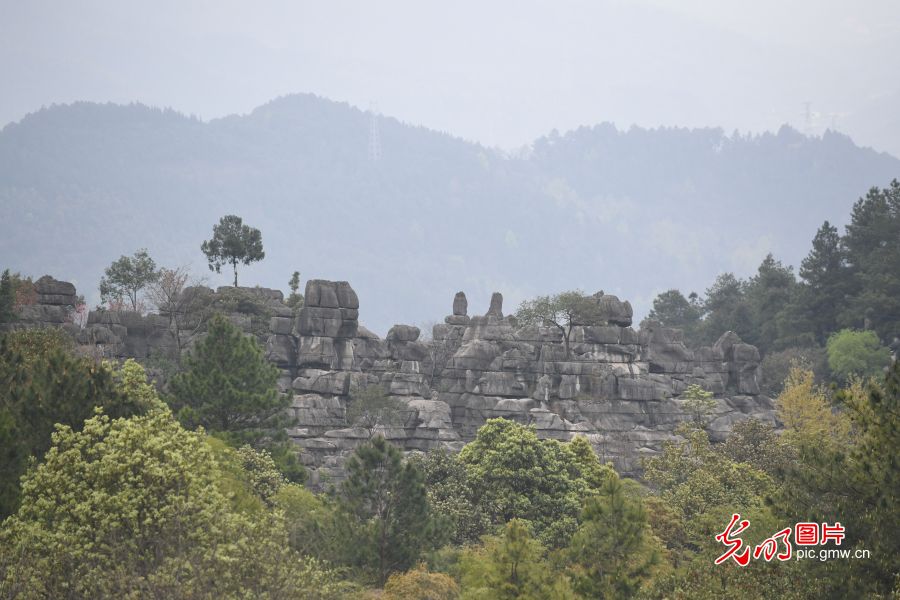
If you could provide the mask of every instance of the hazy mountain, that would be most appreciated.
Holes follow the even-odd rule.
[[[144,107],[84,103],[46,108],[0,131],[0,264],[36,276],[46,273],[72,281],[93,303],[102,269],[120,255],[144,246],[164,265],[189,264],[212,285],[227,285],[230,276],[208,273],[199,247],[221,215],[235,213],[262,230],[267,259],[241,271],[241,284],[285,288],[293,269],[305,278],[347,279],[361,296],[361,321],[382,334],[394,322],[423,323],[448,315],[454,291],[467,291],[471,314],[486,312],[490,292],[503,291],[509,313],[523,297],[577,287],[592,292],[600,289],[629,298],[642,314],[656,292],[672,287],[701,292],[723,269],[749,275],[768,252],[797,265],[821,221],[846,222],[852,202],[869,188],[900,176],[900,160],[856,145],[840,133],[810,139],[789,128],[760,135],[728,135],[718,129],[617,129],[608,123],[536,140],[528,153],[512,158],[454,137],[380,116],[377,121],[380,160],[370,160],[371,115],[349,106],[304,94],[277,99],[248,114],[204,122],[173,112]]]

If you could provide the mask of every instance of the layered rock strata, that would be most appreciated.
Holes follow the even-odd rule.
[[[601,291],[595,297],[601,316],[571,330],[568,355],[558,327],[520,326],[514,316],[503,316],[502,296],[495,292],[485,315],[469,316],[466,295],[461,291],[453,298],[451,314],[433,328],[429,342],[422,341],[420,328],[398,323],[382,339],[359,324],[359,298],[347,282],[312,280],[306,284],[304,306],[294,315],[278,291],[244,287],[239,298],[250,298],[251,314],[241,313],[232,287],[204,291],[209,304],[237,308],[229,317],[265,345],[267,358],[280,369],[279,388],[293,397],[290,412],[295,424],[288,432],[312,475],[311,484],[320,486],[341,479],[345,457],[372,433],[347,422],[347,408],[357,391],[376,384],[401,403],[399,419],[380,433],[407,451],[461,448],[487,419],[500,416],[535,426],[539,437],[567,440],[580,433],[587,436],[603,460],[611,460],[620,472],[636,475],[641,469],[641,458],[658,453],[679,422],[689,419],[682,393],[694,383],[713,393],[716,402],[707,429],[714,440],[723,440],[735,422],[752,417],[774,423],[773,401],[760,394],[757,379],[759,352],[728,331],[714,345],[692,349],[685,345],[681,331],[650,322],[634,330],[631,305]],[[145,358],[178,346],[171,316],[91,312],[86,327],[72,331],[81,346],[101,349],[104,356]],[[72,284],[46,282],[40,286],[37,307],[54,307],[75,299]],[[63,325],[53,308],[31,308],[23,313],[23,321],[35,325]],[[177,339],[194,339],[203,332],[198,319],[180,319]]]

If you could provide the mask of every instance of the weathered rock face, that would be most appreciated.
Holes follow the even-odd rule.
[[[403,426],[390,427],[383,434],[409,451],[439,447],[458,448],[473,437],[487,418],[503,417],[534,425],[540,437],[567,440],[577,434],[585,434],[605,460],[612,460],[622,472],[638,473],[642,457],[658,453],[679,422],[690,418],[683,408],[682,392],[693,383],[715,393],[718,402],[708,429],[713,439],[723,439],[735,422],[752,416],[774,423],[772,402],[759,394],[756,382],[759,354],[729,331],[714,347],[686,348],[681,332],[652,322],[637,332],[631,326],[633,312],[629,303],[610,295],[596,294],[604,325],[579,326],[572,331],[570,352],[567,356],[560,331],[549,327],[518,327],[513,317],[503,317],[501,294],[494,294],[486,315],[469,317],[466,296],[460,292],[453,299],[452,313],[433,329],[431,342],[421,343],[419,328],[396,324],[383,340],[358,325],[343,357],[337,349],[344,339],[337,331],[354,331],[333,313],[329,336],[318,334],[316,344],[325,345],[315,371],[304,371],[304,352],[299,355],[293,410],[300,423],[290,431],[318,485],[342,476],[343,459],[369,434],[346,423],[344,409],[353,390],[378,384],[408,407]],[[307,292],[315,308],[325,293]],[[294,328],[299,346],[304,347],[305,330]],[[319,289],[340,284],[314,283]]]
[[[717,402],[708,429],[712,439],[723,440],[735,422],[752,417],[774,422],[773,402],[760,394],[756,379],[759,351],[728,331],[712,347],[686,348],[681,332],[650,321],[640,330],[632,329],[632,306],[614,296],[599,293],[594,296],[601,309],[601,323],[573,328],[568,355],[557,327],[519,327],[514,317],[502,315],[502,295],[494,294],[486,315],[469,317],[465,294],[456,293],[451,314],[433,328],[431,341],[422,343],[418,327],[397,324],[383,340],[358,323],[359,300],[348,283],[314,280],[306,285],[305,305],[294,318],[277,291],[254,288],[255,314],[234,313],[232,319],[264,342],[267,357],[281,370],[280,388],[294,397],[290,411],[297,424],[288,431],[312,475],[313,484],[323,485],[343,476],[343,459],[370,434],[347,423],[346,408],[353,393],[368,386],[379,385],[406,406],[401,423],[383,431],[384,436],[409,451],[440,447],[459,449],[488,418],[502,417],[534,425],[540,437],[567,440],[584,433],[604,460],[612,460],[620,471],[632,474],[640,471],[640,458],[658,453],[679,422],[688,419],[681,395],[690,384],[697,384],[714,393]],[[170,320],[161,316],[103,312],[91,313],[86,328],[74,332],[80,344],[116,349],[110,356],[142,358],[175,342]],[[49,310],[74,296],[74,288],[55,281],[40,288],[41,310]],[[227,289],[207,292],[211,300],[234,293]],[[44,324],[57,324],[53,315]]]

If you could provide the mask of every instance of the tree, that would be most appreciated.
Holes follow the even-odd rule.
[[[258,449],[264,448],[269,451],[284,474],[294,482],[304,481],[305,472],[288,440],[284,429],[288,422],[285,412],[291,401],[289,396],[277,392],[276,385],[279,370],[265,359],[263,351],[253,337],[246,335],[222,315],[217,314],[209,320],[205,337],[197,343],[185,360],[186,370],[171,379],[169,403],[177,413],[179,420],[188,427],[202,426],[208,431],[216,433],[236,446],[249,444]]]
[[[713,393],[705,390],[699,384],[690,384],[683,393],[685,411],[691,415],[694,423],[697,427],[705,427],[710,416],[717,406],[717,402],[713,397]]]
[[[0,449],[0,520],[15,511],[20,496],[19,479],[26,472],[30,459],[40,460],[51,444],[51,435],[56,424],[63,424],[78,430],[96,407],[101,407],[111,415],[125,416],[145,411],[153,403],[134,386],[120,386],[121,377],[127,377],[133,382],[133,368],[141,369],[134,361],[126,362],[121,375],[107,365],[98,364],[85,357],[78,357],[71,353],[71,339],[58,329],[42,328],[9,332],[0,339]]]
[[[525,522],[514,518],[505,527],[501,535],[487,539],[484,547],[465,550],[461,560],[462,599],[467,600],[562,600],[575,598],[567,579],[554,571],[543,557],[544,547],[532,537]]]
[[[669,290],[658,295],[653,301],[653,306],[646,318],[659,322],[665,327],[674,327],[683,331],[686,339],[692,342],[696,342],[703,314],[703,309],[696,294],[691,292],[689,298],[685,298],[679,290]]]
[[[202,434],[184,430],[164,406],[139,417],[112,419],[101,412],[85,422],[81,432],[62,425],[53,436],[53,445],[40,465],[27,476],[23,485],[24,502],[0,532],[0,596],[29,598],[48,597],[85,598],[114,597],[316,597],[308,584],[322,578],[321,568],[302,560],[289,548],[280,516],[265,512],[253,516],[234,510],[222,489],[220,468]]]
[[[304,301],[303,294],[299,293],[300,275],[299,271],[294,271],[289,281],[289,287],[291,292],[287,300],[286,304],[296,311],[297,310],[302,307]]]
[[[782,471],[782,484],[772,504],[782,519],[832,523],[840,521],[846,530],[842,546],[850,551],[866,548],[872,555],[866,560],[811,562],[807,576],[824,582],[828,592],[819,597],[889,597],[897,591],[897,574],[900,570],[900,542],[896,535],[896,524],[900,519],[900,478],[897,466],[897,448],[900,443],[900,363],[894,362],[882,383],[856,381],[837,393],[839,402],[845,409],[846,427],[810,427],[811,419],[806,420],[808,436],[791,435],[799,456]]]
[[[618,477],[612,477],[607,479],[599,494],[586,499],[579,529],[573,537],[568,552],[573,563],[572,570],[575,590],[588,598],[630,598],[651,574],[653,569],[661,560],[659,542],[653,537],[648,525],[647,515],[639,498],[630,497]]]
[[[209,322],[205,338],[199,341],[186,359],[186,370],[171,380],[171,402],[182,422],[189,426],[201,425],[209,431],[229,434],[244,442],[258,442],[290,403],[290,399],[279,394],[276,388],[278,370],[267,361],[256,340],[246,335],[222,315],[215,315]]]
[[[482,535],[486,533],[490,526],[490,521],[479,503],[475,502],[475,492],[465,466],[459,459],[458,454],[438,448],[418,457],[410,458],[422,471],[430,505],[436,514],[441,515],[449,525],[449,542],[458,545],[477,543]]]
[[[210,270],[220,273],[221,267],[227,264],[231,264],[234,272],[234,287],[238,287],[237,266],[240,262],[245,265],[262,260],[265,256],[262,244],[260,231],[243,224],[242,219],[235,215],[225,215],[213,228],[213,235],[211,239],[203,242],[200,248],[208,260]]]
[[[887,348],[882,346],[875,332],[871,331],[856,331],[845,329],[831,335],[828,339],[826,347],[829,368],[833,375],[844,383],[852,376],[868,377],[880,375],[889,362],[890,354]]]
[[[743,339],[750,339],[754,337],[751,309],[746,298],[746,291],[747,283],[743,280],[737,278],[731,273],[725,273],[718,276],[713,284],[706,292],[706,297],[703,303],[704,311],[706,315],[703,326],[704,338],[707,342],[713,342],[725,331],[734,331]]]
[[[565,349],[566,357],[570,357],[570,338],[573,328],[577,325],[590,325],[598,322],[602,315],[601,310],[596,298],[585,295],[581,290],[563,292],[552,296],[541,296],[529,301],[523,301],[517,311],[516,316],[522,325],[549,325],[557,328],[562,334]]]
[[[786,267],[769,253],[759,266],[757,274],[746,285],[746,298],[754,324],[751,330],[754,335],[746,341],[752,344],[757,345],[764,354],[776,345],[786,333],[778,327],[784,323],[781,314],[793,299],[796,282],[791,266]]]
[[[9,269],[5,269],[0,277],[0,324],[11,322],[13,320],[15,304],[15,291],[12,278]]]
[[[190,339],[199,331],[206,321],[202,294],[198,281],[191,281],[191,275],[185,266],[172,269],[162,268],[158,271],[158,278],[148,285],[147,296],[160,314],[169,320],[169,329],[175,341],[175,360],[180,366],[182,351]]]
[[[402,424],[407,407],[403,402],[394,397],[388,395],[380,385],[372,385],[351,394],[346,413],[348,423],[353,426],[362,428],[366,430],[370,440],[374,435],[378,428],[394,425]]]
[[[105,269],[105,274],[100,283],[101,300],[105,303],[121,303],[127,299],[132,311],[137,311],[141,308],[139,300],[140,292],[146,287],[157,279],[158,275],[155,262],[149,255],[146,249],[139,249],[132,257],[122,256]]]
[[[820,383],[827,380],[828,374],[827,356],[824,348],[815,346],[811,347],[790,347],[780,351],[767,353],[760,363],[758,379],[761,392],[766,395],[773,398],[778,396],[784,388],[784,383],[788,376],[791,368],[798,365],[813,372],[816,381]]]
[[[687,538],[692,544],[701,545],[713,539],[716,528],[720,528],[722,519],[730,516],[733,511],[743,513],[762,509],[766,495],[772,490],[773,483],[769,476],[748,464],[734,461],[712,447],[706,431],[680,424],[676,431],[684,440],[663,443],[663,453],[644,462],[644,476],[660,496],[676,513],[686,532]]]
[[[502,525],[515,518],[524,521],[542,542],[551,547],[561,547],[565,545],[576,528],[581,505],[580,495],[586,487],[577,482],[576,460],[567,446],[554,440],[539,440],[533,427],[527,427],[502,418],[495,418],[487,421],[478,431],[474,440],[465,446],[458,457],[466,468],[474,493],[474,501],[494,525]]]
[[[829,440],[842,440],[837,443],[845,442],[849,429],[846,416],[833,411],[825,390],[820,386],[815,385],[813,372],[798,366],[791,367],[783,392],[777,397],[776,406],[778,418],[784,424],[786,438],[812,446],[828,444]]]
[[[801,283],[799,301],[803,308],[804,318],[810,321],[816,341],[820,344],[824,344],[829,334],[837,329],[839,315],[849,289],[848,272],[845,263],[844,252],[837,228],[825,221],[816,234],[812,242],[812,248],[807,256],[802,260],[799,272]]]
[[[346,464],[347,480],[341,485],[340,498],[341,521],[344,526],[345,556],[348,564],[362,569],[372,575],[379,585],[383,585],[391,573],[406,570],[415,564],[423,551],[441,546],[446,533],[440,521],[430,514],[422,473],[413,463],[403,460],[400,451],[379,435],[357,448]]]
[[[900,181],[894,179],[886,189],[872,188],[864,198],[860,198],[853,206],[850,223],[842,240],[851,281],[848,301],[843,303],[845,309],[841,319],[843,325],[856,328],[873,329],[882,340],[889,340],[900,332],[900,234]]]
[[[730,433],[724,444],[717,448],[732,461],[739,463],[746,463],[774,478],[793,458],[793,450],[778,433],[773,426],[754,418],[750,418],[734,424]]]

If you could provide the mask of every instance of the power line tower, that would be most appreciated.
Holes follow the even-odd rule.
[[[368,148],[368,156],[370,161],[374,163],[379,161],[382,155],[382,151],[379,128],[379,116],[376,103],[372,102],[369,107],[370,118]]]
[[[804,133],[808,136],[813,136],[813,114],[811,110],[811,101],[807,101],[803,103],[804,107],[805,127]]]

